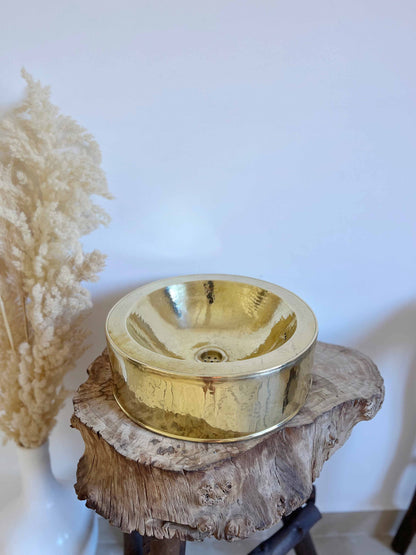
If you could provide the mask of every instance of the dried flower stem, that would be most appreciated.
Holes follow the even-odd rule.
[[[9,341],[11,349],[15,352],[16,352],[14,345],[13,339],[9,323],[7,317],[5,307],[3,300],[3,299],[0,294],[0,309],[2,316],[5,328]]]

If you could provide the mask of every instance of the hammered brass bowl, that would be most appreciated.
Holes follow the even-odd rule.
[[[124,297],[114,306],[107,317],[106,332],[114,383],[114,395],[122,410],[137,423],[158,433],[177,438],[203,442],[217,442],[234,441],[257,436],[282,425],[295,415],[304,404],[310,385],[310,374],[317,335],[317,322],[311,309],[296,295],[278,286],[255,279],[237,276],[217,275],[196,275],[159,280],[140,287]]]

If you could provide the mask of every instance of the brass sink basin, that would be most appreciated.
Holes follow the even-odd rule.
[[[317,336],[317,322],[311,309],[296,295],[276,285],[251,278],[223,275],[196,275],[159,280],[140,287],[119,300],[107,316],[106,331],[114,382],[114,395],[122,410],[137,423],[156,432],[172,437],[195,441],[212,442],[234,441],[259,435],[280,426],[294,416],[304,404],[309,388],[313,354]]]

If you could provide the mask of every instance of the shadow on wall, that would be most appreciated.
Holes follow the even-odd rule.
[[[403,475],[408,465],[412,463],[412,451],[416,436],[415,424],[416,412],[416,301],[397,310],[367,335],[360,339],[356,347],[376,360],[387,360],[390,364],[390,368],[395,371],[394,365],[400,364],[400,361],[405,361],[407,368],[397,368],[397,376],[384,376],[386,381],[405,380],[404,391],[404,396],[402,400],[396,400],[397,414],[391,414],[397,425],[397,434],[398,438],[394,455],[379,490],[373,498],[374,504],[382,506],[387,498],[393,505],[396,492]],[[387,383],[386,399],[390,396]],[[409,497],[414,491],[410,488]]]

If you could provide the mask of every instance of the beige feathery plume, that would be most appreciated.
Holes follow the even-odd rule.
[[[104,255],[97,250],[87,253],[83,251],[80,238],[110,220],[104,210],[92,201],[92,194],[110,198],[104,173],[100,166],[102,158],[97,143],[89,133],[70,118],[60,114],[58,108],[50,103],[50,92],[23,70],[22,74],[27,83],[26,96],[20,104],[5,115],[0,122],[0,428],[8,438],[25,447],[37,447],[46,440],[66,394],[62,384],[63,378],[85,349],[86,332],[82,323],[91,306],[90,294],[81,284],[85,281],[94,281],[104,264]]]

